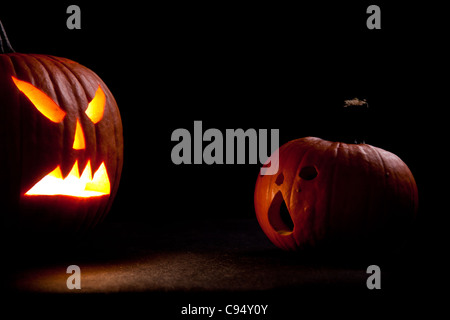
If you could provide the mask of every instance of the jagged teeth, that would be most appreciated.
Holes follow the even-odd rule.
[[[104,161],[92,177],[92,173],[90,161],[89,160],[80,177],[78,166],[78,161],[76,161],[69,174],[64,179],[59,165],[51,172],[44,177],[29,190],[25,195],[63,195],[79,197],[95,197],[110,194],[110,183]]]

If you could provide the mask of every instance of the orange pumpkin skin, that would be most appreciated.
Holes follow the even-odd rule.
[[[254,196],[254,202],[257,219],[263,231],[276,246],[286,250],[295,250],[313,248],[330,248],[345,251],[351,251],[361,249],[388,249],[396,246],[405,239],[418,208],[418,191],[413,175],[407,166],[399,157],[385,150],[365,144],[349,144],[327,141],[312,137],[307,137],[288,142],[279,148],[279,169],[276,175],[258,175]],[[283,221],[280,210],[283,200],[293,223],[293,228]]]
[[[4,218],[16,225],[40,232],[45,231],[61,233],[87,230],[103,220],[110,209],[118,188],[123,164],[123,139],[121,118],[115,99],[103,81],[91,70],[71,60],[47,55],[11,53],[0,54],[0,143],[3,151],[0,161],[0,176],[1,186],[0,201],[5,209]],[[104,162],[110,183],[110,194],[102,196],[89,198],[82,198],[66,195],[24,195],[27,191],[48,173],[59,166],[64,177],[68,175],[77,160],[80,174],[89,161],[93,174]],[[41,113],[25,94],[18,89],[12,77],[28,83],[39,89],[55,102],[65,113],[64,119],[57,123],[51,121]],[[93,123],[85,113],[89,103],[94,97],[100,85],[105,97],[103,116],[98,123]],[[85,147],[81,150],[74,149],[74,138],[77,125],[78,120],[84,133]]]

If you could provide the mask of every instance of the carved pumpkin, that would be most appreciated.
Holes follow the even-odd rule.
[[[0,82],[0,144],[2,148],[0,179],[2,187],[0,198],[9,220],[33,230],[56,232],[75,231],[90,228],[102,220],[109,210],[118,188],[123,162],[123,140],[121,118],[115,99],[103,81],[91,70],[71,60],[47,55],[14,53],[1,27]]]
[[[406,164],[397,156],[387,151],[365,144],[349,144],[326,141],[312,136],[288,142],[279,148],[279,172],[274,175],[258,175],[254,196],[254,202],[257,218],[264,232],[274,244],[283,249],[290,250],[313,248],[331,248],[348,251],[364,248],[382,249],[394,246],[405,238],[417,210],[418,194],[414,178]]]

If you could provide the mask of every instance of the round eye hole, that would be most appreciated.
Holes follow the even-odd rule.
[[[275,184],[279,186],[284,182],[284,177],[283,173],[280,173],[277,177],[275,181]]]
[[[305,180],[311,180],[315,178],[319,174],[314,166],[306,166],[302,168],[299,173],[299,177]]]

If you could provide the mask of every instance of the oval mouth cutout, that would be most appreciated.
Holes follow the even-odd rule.
[[[269,222],[272,227],[278,234],[283,235],[288,235],[292,234],[294,228],[294,224],[281,192],[279,190],[273,199],[268,211],[268,218]]]

